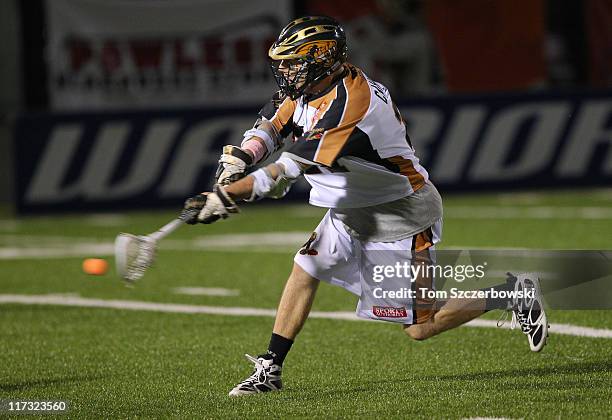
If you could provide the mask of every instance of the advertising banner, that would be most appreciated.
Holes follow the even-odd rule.
[[[58,113],[25,115],[18,120],[15,139],[16,185],[19,212],[77,211],[180,205],[185,198],[210,187],[222,145],[239,144],[244,131],[252,126],[257,114],[257,107],[237,108],[196,108],[167,110],[94,113]],[[562,188],[612,185],[612,93],[556,96],[505,96],[470,98],[452,97],[427,99],[399,104],[417,153],[434,183],[443,191],[503,191],[534,188]],[[307,185],[298,183],[291,196],[306,199]]]

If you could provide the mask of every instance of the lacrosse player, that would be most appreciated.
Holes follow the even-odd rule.
[[[214,191],[197,195],[186,201],[184,212],[200,211],[188,223],[210,223],[238,212],[237,200],[251,201],[265,197],[279,198],[284,196],[298,177],[304,176],[311,186],[309,204],[329,209],[311,237],[295,256],[293,269],[286,283],[279,305],[268,351],[256,357],[246,355],[255,366],[254,373],[230,391],[230,395],[239,396],[282,389],[281,373],[284,360],[309,314],[320,280],[340,286],[362,298],[363,290],[360,256],[367,250],[385,250],[399,253],[409,260],[414,251],[427,261],[442,233],[442,199],[415,154],[403,119],[385,87],[367,77],[362,70],[347,62],[347,45],[343,28],[333,18],[310,16],[294,20],[285,27],[269,50],[272,70],[280,89],[269,104],[263,108],[254,127],[246,132],[241,146],[224,146]],[[357,312],[360,316],[400,323],[408,336],[416,340],[423,340],[476,318],[491,307],[485,299],[450,299],[439,309],[434,299],[416,299],[405,302],[403,309],[392,313],[384,310],[375,311],[360,300]],[[539,296],[528,307],[522,302],[503,302],[500,308],[513,308],[513,318],[527,335],[532,351],[539,351],[546,344],[547,322]],[[249,169],[280,148],[284,138],[291,135],[294,140],[275,162],[245,175]],[[501,290],[516,288],[535,288],[537,281],[518,279],[497,287]],[[415,279],[420,286],[433,290],[432,277]]]

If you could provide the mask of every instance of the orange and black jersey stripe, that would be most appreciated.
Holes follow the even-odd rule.
[[[402,119],[397,109],[382,91],[380,85],[370,80],[357,68],[349,64],[345,64],[345,72],[342,78],[338,80],[324,93],[307,100],[303,97],[296,100],[277,98],[261,110],[261,116],[271,121],[279,134],[283,137],[293,133],[294,141],[286,150],[297,159],[313,165],[306,174],[316,174],[323,168],[336,172],[344,170],[337,160],[343,157],[355,157],[381,166],[394,173],[407,176],[413,190],[420,188],[426,181],[425,176],[416,169],[412,158],[413,150]],[[379,105],[373,101],[381,101]]]

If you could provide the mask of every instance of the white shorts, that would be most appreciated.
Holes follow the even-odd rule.
[[[356,313],[359,317],[407,324],[424,323],[433,316],[435,300],[422,299],[418,293],[412,292],[414,296],[408,296],[408,290],[416,291],[419,287],[435,290],[434,279],[423,276],[412,276],[410,270],[400,270],[402,274],[380,280],[381,275],[372,277],[374,272],[379,273],[380,267],[400,265],[405,268],[424,257],[430,263],[435,261],[435,244],[441,240],[442,224],[441,219],[421,233],[405,239],[393,242],[362,242],[350,236],[346,231],[343,224],[334,214],[333,210],[328,210],[309,240],[295,256],[294,261],[311,276],[319,280],[342,287],[359,297]]]

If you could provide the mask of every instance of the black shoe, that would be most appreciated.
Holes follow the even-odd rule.
[[[543,300],[538,277],[532,273],[526,273],[517,275],[515,286],[516,293],[523,291],[523,298],[515,297],[512,302],[512,317],[511,328],[513,329],[518,325],[527,337],[531,351],[536,352],[541,351],[547,341],[549,327],[545,311],[543,305]]]

